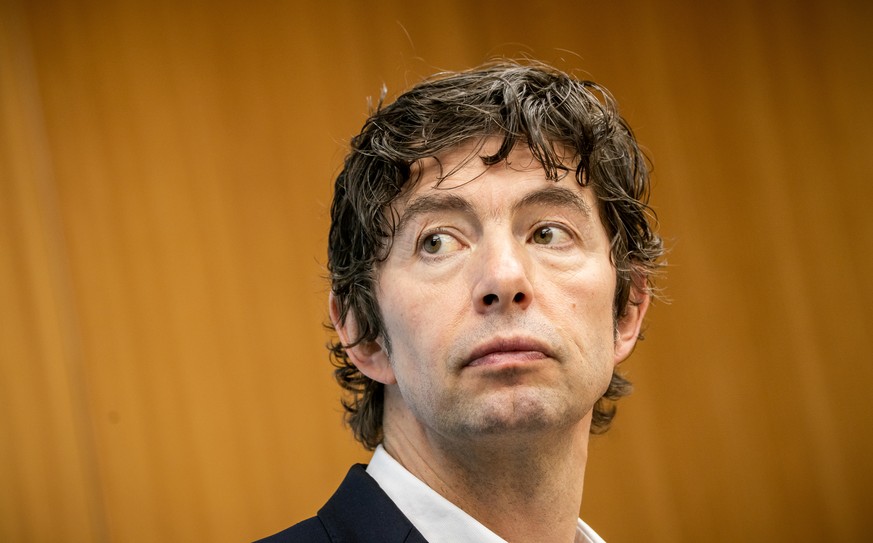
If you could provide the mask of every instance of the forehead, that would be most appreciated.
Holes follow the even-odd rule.
[[[573,153],[561,153],[563,149],[556,144],[555,149],[568,158],[564,161],[566,171],[559,171],[559,179],[549,179],[541,163],[535,158],[526,144],[519,141],[504,160],[492,165],[485,164],[484,158],[496,155],[502,143],[502,138],[491,137],[457,146],[435,156],[419,160],[412,165],[410,181],[400,196],[391,205],[395,212],[402,212],[411,202],[428,193],[446,193],[475,194],[486,190],[486,186],[498,192],[497,196],[506,196],[505,191],[521,192],[558,185],[583,194],[591,192],[579,184],[575,177],[575,164],[572,159]],[[586,194],[586,200],[593,204],[590,194]]]
[[[497,154],[501,143],[497,138],[487,138],[477,142],[471,142],[448,150],[433,157],[429,157],[418,161],[414,166],[422,181],[436,181],[444,188],[452,188],[476,178],[488,169],[483,158]],[[504,162],[512,166],[514,170],[538,172],[542,170],[542,166],[535,160],[528,147],[522,144],[516,144]]]

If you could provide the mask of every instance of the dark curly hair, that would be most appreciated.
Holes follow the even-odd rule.
[[[611,258],[617,277],[613,315],[617,322],[629,304],[632,287],[651,293],[652,276],[664,251],[661,240],[654,230],[654,215],[648,207],[649,167],[633,135],[607,90],[593,82],[583,81],[543,64],[496,61],[468,71],[438,74],[418,84],[386,106],[381,99],[357,136],[351,140],[351,148],[335,184],[329,238],[328,267],[341,325],[351,311],[357,323],[358,336],[345,346],[337,340],[330,345],[336,380],[348,392],[343,401],[347,421],[359,441],[370,450],[382,441],[384,386],[360,373],[347,357],[346,348],[378,339],[385,329],[375,293],[376,268],[390,250],[396,222],[390,207],[408,184],[414,163],[467,143],[491,137],[502,138],[502,144],[494,155],[480,157],[486,166],[504,161],[517,144],[526,145],[549,179],[556,180],[572,171],[579,185],[592,187],[611,243]],[[630,393],[631,384],[615,371],[607,390],[594,406],[591,433],[605,433],[615,413],[614,401]],[[573,161],[566,160],[569,149]]]

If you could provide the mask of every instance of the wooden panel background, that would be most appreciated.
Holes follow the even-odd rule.
[[[593,443],[582,515],[610,541],[870,541],[873,537],[873,361],[871,356],[873,155],[873,3],[847,0],[554,2],[549,5],[517,1],[230,2],[0,0],[0,541],[247,541],[311,515],[329,495],[351,462],[367,460],[340,422],[338,395],[326,356],[324,258],[330,188],[348,138],[361,126],[369,97],[385,83],[392,94],[438,68],[463,69],[494,55],[529,55],[588,74],[613,90],[656,164],[654,204],[672,248],[665,288],[673,303],[653,308],[646,339],[626,367],[638,390],[622,404],[615,429]]]

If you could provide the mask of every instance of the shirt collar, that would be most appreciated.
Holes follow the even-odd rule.
[[[408,471],[379,445],[376,449],[367,469],[367,473],[371,476],[429,543],[479,542],[484,543],[505,543],[507,542],[464,511],[446,499]],[[597,534],[580,519],[578,522],[575,543],[605,543]]]

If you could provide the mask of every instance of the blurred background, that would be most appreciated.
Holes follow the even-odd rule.
[[[873,224],[873,3],[857,0],[525,2],[512,0],[350,1],[0,0],[0,540],[12,542],[239,542],[265,536],[313,514],[331,494],[351,463],[369,459],[342,424],[339,396],[327,358],[325,252],[331,186],[348,142],[365,120],[368,98],[387,85],[389,97],[436,70],[468,68],[494,56],[535,57],[611,88],[654,163],[654,204],[671,251],[663,289],[672,302],[651,309],[646,338],[624,367],[637,392],[621,401],[614,429],[593,441],[581,514],[610,543],[645,541],[856,542],[873,540],[873,323]]]

